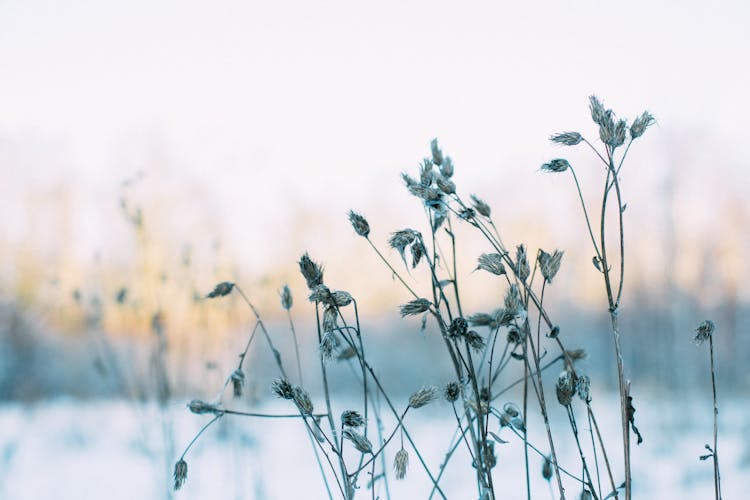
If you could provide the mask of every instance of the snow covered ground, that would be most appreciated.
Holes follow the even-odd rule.
[[[0,500],[159,499],[170,498],[172,464],[199,428],[211,418],[191,414],[184,407],[184,400],[172,404],[163,412],[154,406],[121,401],[81,402],[67,399],[24,405],[19,403],[0,405]],[[189,465],[188,480],[181,490],[173,494],[176,499],[314,499],[327,497],[310,449],[310,444],[298,421],[227,418],[209,430],[185,457]],[[656,397],[642,398],[637,404],[637,421],[646,443],[634,449],[634,499],[713,499],[712,461],[699,462],[704,444],[712,441],[710,403],[702,400],[667,403]],[[721,406],[720,459],[725,500],[747,498],[746,480],[750,477],[750,426],[746,418],[747,402],[739,400]],[[406,423],[432,470],[437,470],[455,428],[448,406],[444,403],[409,413]],[[499,432],[510,443],[497,446],[498,465],[493,476],[503,499],[525,499],[522,447],[507,429]],[[476,499],[476,490],[466,452],[461,448],[451,463],[441,484],[449,499]],[[390,462],[399,444],[389,447],[389,494],[395,499],[427,498],[431,487],[412,452],[407,480],[396,482],[390,470]],[[617,473],[621,457],[615,445],[618,437],[616,406],[610,396],[594,400]],[[562,463],[576,467],[576,452],[562,427],[561,408],[554,408]],[[533,477],[534,498],[550,499],[549,486],[538,473]],[[270,401],[253,410],[288,414],[290,407],[281,401]],[[532,439],[542,450],[547,448],[539,423],[531,421]],[[565,483],[570,498],[578,498],[574,482]],[[363,476],[359,498],[371,498]],[[536,456],[530,458],[534,470],[541,470],[541,460]],[[376,494],[386,499],[384,484],[381,482]],[[587,437],[587,423],[578,423]]]

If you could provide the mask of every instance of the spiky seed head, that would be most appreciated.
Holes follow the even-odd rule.
[[[422,407],[434,401],[437,397],[437,389],[432,386],[426,386],[421,388],[410,396],[409,401],[409,406],[415,409]]]
[[[286,310],[290,310],[293,304],[293,300],[289,286],[285,284],[282,289],[281,294],[281,303],[282,307]]]
[[[542,476],[545,480],[550,481],[552,477],[553,473],[552,463],[549,457],[545,457],[544,460],[542,467]]]
[[[237,368],[239,369],[234,370],[230,376],[233,388],[233,393],[234,397],[238,398],[242,396],[242,390],[244,385],[245,379],[245,375],[241,368]]]
[[[405,252],[406,248],[417,240],[419,234],[416,230],[406,229],[397,231],[391,234],[388,243],[390,247],[398,251],[405,263],[406,263]]]
[[[403,480],[406,476],[406,474],[409,462],[409,456],[407,451],[402,447],[396,454],[394,458],[394,466],[395,476],[397,480]]]
[[[441,192],[434,188],[420,184],[416,184],[414,185],[408,186],[408,189],[411,194],[427,202],[435,202],[441,198]]]
[[[590,387],[591,381],[588,375],[583,374],[576,377],[576,392],[580,399],[587,403],[591,401],[590,394]]]
[[[423,298],[418,299],[414,300],[400,306],[400,313],[402,317],[421,314],[429,310],[430,306],[432,305],[431,302]]]
[[[475,195],[471,195],[470,198],[471,198],[474,209],[481,215],[489,218],[491,215],[491,209],[489,205],[481,199]]]
[[[190,411],[195,414],[210,414],[219,415],[223,413],[221,409],[219,409],[217,405],[211,404],[201,400],[195,399],[189,402],[187,406]]]
[[[525,245],[522,244],[517,246],[516,253],[516,261],[515,265],[516,269],[516,273],[518,277],[521,281],[526,281],[530,274],[530,268],[527,256]]]
[[[561,262],[564,252],[556,249],[551,255],[541,249],[538,258],[541,272],[545,280],[550,284],[559,270]]]
[[[419,183],[416,180],[406,173],[405,172],[401,174],[402,179],[404,182],[406,187],[408,188]]]
[[[575,394],[575,376],[570,370],[565,370],[559,375],[556,387],[556,393],[558,401],[561,405],[566,406],[571,404],[573,395]]]
[[[646,129],[654,123],[655,121],[654,117],[647,111],[645,111],[634,120],[630,128],[630,134],[632,139],[636,139],[642,136]]]
[[[420,241],[416,241],[415,243],[411,245],[412,263],[412,269],[416,268],[419,263],[424,255],[423,246]]]
[[[474,331],[475,330],[471,330],[466,333],[466,340],[470,348],[477,352],[481,352],[485,346],[485,342],[481,335]]]
[[[312,292],[309,297],[310,302],[319,302],[327,306],[338,307],[344,307],[350,304],[353,299],[350,293],[343,291],[330,291],[330,289],[324,285],[319,285],[312,289]]]
[[[279,397],[283,399],[289,400],[294,399],[294,388],[288,380],[284,378],[277,378],[272,381],[271,387],[273,392]]]
[[[366,437],[350,428],[346,428],[343,432],[343,436],[352,443],[355,448],[362,453],[372,453],[372,445]]]
[[[476,212],[477,211],[472,208],[466,208],[462,210],[461,210],[458,215],[460,219],[467,220],[465,221],[470,221],[476,217]]]
[[[564,133],[555,134],[550,137],[550,141],[556,143],[568,146],[574,146],[580,143],[583,139],[580,133],[576,132],[562,132]]]
[[[333,331],[327,331],[323,336],[319,346],[320,357],[324,360],[332,360],[335,346],[335,335]]]
[[[502,255],[497,253],[493,253],[489,254],[481,254],[478,260],[478,264],[477,269],[483,270],[499,276],[506,274],[506,270],[502,261]]]
[[[452,403],[458,400],[460,396],[461,392],[461,387],[458,382],[452,381],[447,384],[444,390],[444,396],[447,401]]]
[[[509,288],[504,299],[504,307],[503,316],[510,316],[511,320],[517,316],[523,310],[523,306],[518,287],[513,283]],[[505,323],[503,320],[501,323]]]
[[[306,281],[308,288],[312,290],[316,287],[323,284],[323,267],[316,263],[310,258],[308,253],[305,253],[300,259],[299,263],[300,271]]]
[[[700,345],[711,338],[715,330],[715,326],[712,320],[705,320],[698,326],[696,330],[696,334],[694,338],[694,342],[696,345]]]
[[[311,416],[313,412],[314,408],[308,392],[300,386],[295,386],[293,389],[293,398],[295,403],[300,411],[304,415]]]
[[[360,236],[367,238],[370,232],[370,228],[368,223],[366,219],[361,215],[351,210],[350,210],[348,215],[350,222],[356,233]]]
[[[174,472],[174,491],[179,490],[184,484],[186,480],[188,471],[188,467],[186,461],[182,458],[175,463]]]
[[[334,306],[325,306],[323,314],[323,319],[322,324],[323,332],[332,332],[338,329],[338,323],[337,325],[338,315],[338,309]]]
[[[493,330],[499,326],[498,321],[498,314],[480,313],[476,313],[471,315],[467,319],[471,326],[486,326]]]
[[[454,166],[452,160],[450,156],[445,156],[443,163],[440,166],[440,172],[443,177],[448,178],[452,177],[454,173]]]
[[[433,163],[430,158],[424,158],[420,166],[420,184],[426,187],[431,185],[434,178]]]
[[[614,128],[612,143],[610,144],[614,149],[623,145],[626,139],[628,129],[627,124],[625,120],[619,119]]]
[[[597,125],[601,126],[606,118],[606,111],[602,103],[594,94],[589,97],[590,104],[589,105],[592,119]]]
[[[362,416],[359,412],[352,410],[347,410],[343,412],[342,411],[341,420],[343,426],[357,428],[363,426],[365,422],[364,418]]]
[[[544,163],[540,168],[543,172],[547,172],[556,173],[564,172],[570,168],[570,164],[567,159],[556,158],[547,163]]]
[[[211,292],[206,295],[206,298],[215,298],[222,297],[228,295],[232,291],[234,287],[234,283],[228,282],[222,282],[217,284]]]
[[[468,322],[462,317],[458,317],[453,319],[448,329],[448,336],[451,338],[456,338],[461,337],[465,335],[468,329]]]
[[[440,167],[443,163],[444,159],[442,151],[439,147],[437,138],[433,138],[431,142],[432,161],[436,166]]]

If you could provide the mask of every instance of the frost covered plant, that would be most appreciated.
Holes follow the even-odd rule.
[[[707,444],[705,446],[709,453],[700,457],[702,461],[712,457],[714,468],[714,473],[715,495],[716,500],[721,500],[721,484],[718,451],[718,408],[715,377],[713,338],[715,327],[714,323],[710,320],[705,320],[697,327],[694,342],[698,345],[703,345],[707,340],[709,344],[710,366],[713,401],[713,448]]]

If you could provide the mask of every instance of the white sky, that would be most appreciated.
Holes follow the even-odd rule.
[[[105,1],[0,0],[0,168],[6,240],[20,240],[33,222],[22,208],[28,192],[64,179],[71,184],[84,215],[73,230],[79,241],[93,241],[110,223],[93,208],[116,204],[117,182],[159,162],[169,164],[154,179],[153,191],[169,194],[186,184],[186,202],[230,235],[225,237],[239,248],[252,247],[258,261],[272,257],[286,238],[278,232],[300,208],[338,217],[351,207],[394,215],[406,202],[396,177],[428,152],[428,141],[436,135],[457,164],[459,188],[483,192],[491,202],[510,179],[524,187],[540,163],[563,153],[545,143],[550,132],[575,129],[591,133],[586,97],[594,92],[624,117],[632,117],[647,108],[656,115],[660,126],[645,139],[639,162],[645,168],[630,179],[648,179],[649,172],[662,172],[678,150],[713,148],[708,160],[730,173],[744,190],[747,161],[738,154],[749,136],[744,121],[750,113],[749,6],[747,2],[630,1],[470,2],[404,1],[397,2]],[[638,190],[634,188],[632,205],[637,215]],[[548,194],[563,191],[556,180]],[[661,177],[648,184],[657,193]],[[508,193],[509,200],[525,199],[519,193]]]

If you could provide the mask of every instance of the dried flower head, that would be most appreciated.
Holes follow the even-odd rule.
[[[322,326],[323,332],[332,332],[338,329],[338,309],[334,306],[327,306],[324,308]]]
[[[290,288],[285,284],[282,289],[280,296],[281,296],[281,303],[282,307],[286,310],[291,310],[293,303],[293,299],[291,293]]]
[[[447,401],[452,403],[458,400],[460,396],[461,392],[461,387],[458,382],[452,381],[447,384],[444,390],[444,396]]]
[[[454,170],[454,166],[450,157],[451,156],[446,156],[443,162],[440,166],[440,172],[443,177],[448,178],[452,177]]]
[[[467,318],[471,326],[486,326],[493,330],[499,327],[498,318],[502,314],[502,310],[496,310],[493,314],[485,313],[476,313],[471,315]]]
[[[583,139],[580,133],[576,132],[565,132],[550,136],[550,141],[560,144],[570,146],[574,146],[580,143]]]
[[[619,119],[614,128],[611,144],[610,142],[609,145],[616,148],[624,144],[627,134],[628,129],[627,124],[625,120]]]
[[[518,287],[513,283],[509,288],[505,296],[504,301],[504,310],[515,317],[523,307]]]
[[[525,281],[529,277],[530,273],[530,268],[527,256],[525,245],[522,244],[517,246],[516,253],[516,257],[515,270],[518,277],[521,281]]]
[[[190,411],[195,414],[208,414],[219,415],[223,413],[223,412],[217,405],[208,403],[202,400],[194,399],[189,402],[187,406]]]
[[[333,331],[327,331],[323,336],[319,346],[320,355],[323,360],[332,360],[336,342],[335,339],[335,335]]]
[[[273,392],[280,398],[290,400],[294,398],[294,388],[288,380],[284,378],[277,378],[272,381],[271,387]]]
[[[350,222],[356,233],[360,236],[367,238],[369,234],[370,230],[369,224],[365,218],[361,215],[351,210],[350,210],[348,215]]]
[[[541,272],[545,280],[550,284],[559,270],[564,251],[556,250],[551,254],[549,254],[543,250],[540,250],[538,257]]]
[[[437,389],[431,386],[427,386],[421,388],[410,396],[409,401],[409,406],[415,409],[422,407],[434,401],[437,397]]]
[[[575,382],[576,392],[580,399],[587,403],[591,401],[590,392],[590,387],[591,381],[588,375],[583,374],[577,376]]]
[[[362,453],[372,453],[372,445],[366,437],[350,428],[346,428],[343,432],[343,436],[352,443],[355,448]]]
[[[427,202],[433,202],[439,200],[441,197],[441,193],[437,189],[421,184],[416,184],[414,185],[408,186],[408,189],[411,194]]]
[[[481,199],[475,195],[471,195],[470,198],[471,198],[474,209],[481,215],[489,218],[491,215],[491,209],[489,205]]]
[[[632,139],[636,139],[643,135],[643,134],[648,127],[652,125],[655,121],[654,117],[647,111],[644,111],[641,115],[636,118],[630,128],[630,134]]]
[[[478,260],[478,264],[477,269],[483,270],[499,276],[506,274],[506,270],[502,261],[503,258],[501,254],[495,253],[489,254],[481,254]]]
[[[228,282],[221,282],[215,286],[215,287],[211,292],[206,295],[206,298],[213,298],[222,297],[228,295],[232,291],[234,287],[234,283]]]
[[[418,299],[414,300],[400,306],[400,313],[402,317],[413,315],[417,315],[428,311],[431,305],[431,302],[423,298]]]
[[[409,462],[409,456],[407,451],[402,447],[396,454],[394,458],[394,467],[395,475],[397,480],[402,480],[405,478]]]
[[[411,245],[412,263],[412,269],[416,268],[424,254],[424,249],[421,241],[417,240],[414,244]]]
[[[575,394],[575,376],[570,370],[565,370],[559,375],[556,387],[556,392],[559,403],[564,406],[567,406],[571,404],[573,395]]]
[[[448,336],[452,338],[457,338],[465,335],[468,329],[468,322],[462,317],[458,317],[453,319],[448,329]]]
[[[454,182],[449,179],[439,175],[436,179],[436,183],[438,187],[443,193],[448,195],[456,193],[456,187]]]
[[[298,408],[303,415],[311,416],[313,412],[314,408],[308,392],[301,387],[295,386],[293,389],[293,399]]]
[[[389,246],[397,250],[406,263],[405,255],[405,251],[408,246],[415,242],[419,234],[417,231],[410,229],[405,229],[392,233],[388,241]]]
[[[437,138],[433,138],[430,145],[431,147],[432,158],[432,162],[437,166],[441,166],[444,160],[442,151],[439,147]]]
[[[430,158],[424,158],[420,166],[420,184],[425,187],[431,185],[434,179],[433,163]]]
[[[352,410],[347,410],[342,412],[341,419],[342,425],[348,427],[352,427],[356,428],[360,427],[364,425],[365,421],[361,414],[359,412]]]
[[[542,467],[542,476],[545,480],[550,481],[552,477],[553,471],[551,459],[549,457],[545,457],[544,460]]]
[[[460,219],[470,221],[476,217],[476,211],[472,208],[466,208],[462,210],[461,210],[458,215]]]
[[[300,259],[299,263],[300,271],[306,281],[308,288],[312,290],[323,283],[323,268],[312,260],[306,252]]]
[[[594,95],[589,96],[590,108],[592,119],[596,124],[601,126],[606,120],[606,115],[607,113],[603,105],[599,99]]]
[[[233,393],[234,397],[238,398],[242,396],[242,389],[244,385],[245,379],[245,375],[241,368],[237,368],[239,369],[234,370],[230,376],[230,378],[233,388]]]
[[[475,330],[471,330],[466,333],[466,341],[470,348],[477,352],[481,352],[485,347],[485,342],[481,335],[474,331]]]
[[[402,173],[401,175],[402,179],[403,180],[406,187],[408,188],[419,183],[416,180],[406,173]]]
[[[186,480],[187,476],[188,469],[187,462],[182,458],[175,463],[174,472],[174,489],[178,490],[182,487]]]
[[[570,163],[565,159],[556,158],[547,163],[545,163],[539,168],[544,172],[548,172],[557,173],[564,172],[570,168]]]
[[[715,326],[712,320],[705,320],[700,324],[696,330],[696,334],[694,338],[694,342],[696,345],[700,345],[711,338],[715,330]]]
[[[310,302],[319,302],[328,306],[344,307],[350,304],[353,299],[350,293],[343,291],[331,291],[324,285],[319,285],[312,289],[312,292],[309,297]]]

